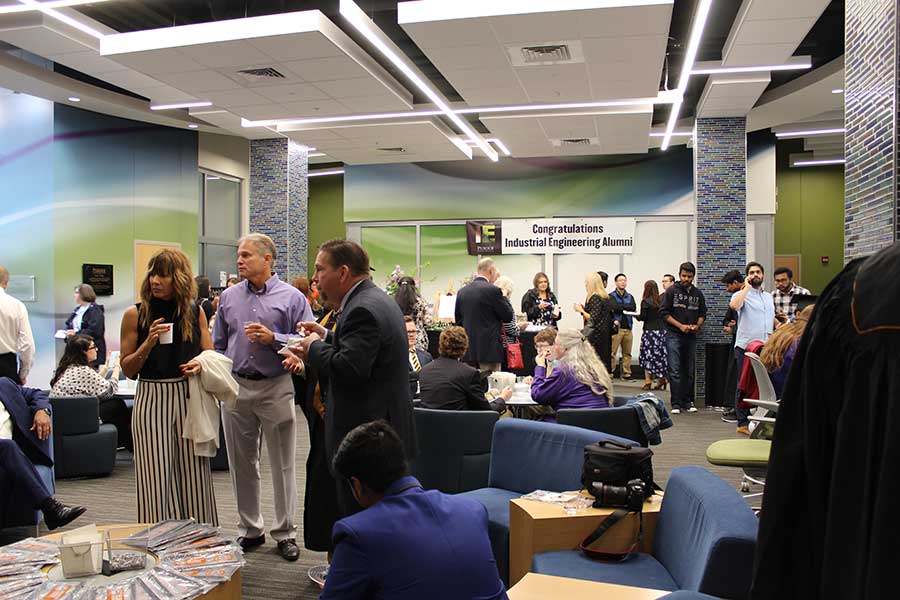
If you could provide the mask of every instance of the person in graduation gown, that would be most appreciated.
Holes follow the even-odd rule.
[[[898,499],[900,495],[900,435],[900,313],[895,306],[900,294],[900,241],[869,258],[853,261],[828,285],[818,301],[795,356],[778,411],[761,516],[751,596],[753,600],[781,599],[866,599],[896,597]]]

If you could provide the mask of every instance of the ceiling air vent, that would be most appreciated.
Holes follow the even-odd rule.
[[[584,63],[584,56],[581,40],[564,40],[560,41],[550,41],[525,46],[517,45],[506,45],[507,52],[514,67],[549,66],[547,65]]]
[[[406,147],[379,147],[375,150],[380,153],[391,154],[403,153],[407,152]]]
[[[286,79],[285,75],[284,75],[272,67],[263,67],[261,68],[254,68],[237,71],[237,74],[247,81],[257,81],[261,79],[273,78],[276,79]]]
[[[527,64],[547,62],[567,62],[571,60],[571,57],[568,46],[564,44],[556,45],[534,46],[529,46],[521,48],[524,62]]]
[[[567,147],[582,147],[599,146],[600,144],[599,138],[595,137],[585,138],[580,137],[578,138],[570,138],[550,139],[552,146],[556,148]]]

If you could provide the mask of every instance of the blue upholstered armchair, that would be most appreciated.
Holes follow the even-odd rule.
[[[611,440],[634,443],[633,441],[593,431],[559,424],[517,419],[501,419],[494,427],[490,463],[488,487],[459,494],[478,500],[487,508],[489,520],[489,533],[495,558],[502,579],[508,584],[509,553],[509,500],[538,489],[561,492],[582,489],[581,472],[584,460],[584,446],[603,440]]]
[[[50,398],[54,418],[53,439],[55,450],[55,469],[57,478],[99,476],[109,475],[114,470],[117,447],[117,430],[113,424],[100,424],[98,398],[89,396],[78,397]]]
[[[418,444],[418,454],[410,466],[410,471],[426,489],[436,489],[446,493],[457,493],[482,488],[488,484],[493,429],[500,415],[494,411],[468,411],[428,409],[416,407],[414,411]]]
[[[621,563],[608,563],[591,560],[578,551],[545,552],[534,555],[531,570],[536,573],[663,590],[699,592],[721,598],[743,599],[748,596],[751,581],[758,523],[753,511],[737,491],[709,471],[697,466],[686,466],[673,469],[667,485],[656,528],[652,554],[640,553]]]

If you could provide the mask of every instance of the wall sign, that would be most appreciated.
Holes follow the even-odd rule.
[[[113,265],[93,264],[82,264],[82,282],[91,285],[97,296],[108,296],[113,295],[114,291],[113,278]]]
[[[632,218],[549,218],[545,219],[504,219],[500,221],[467,221],[467,238],[470,254],[632,254],[636,221]]]

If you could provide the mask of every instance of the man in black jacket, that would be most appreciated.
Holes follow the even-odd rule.
[[[419,375],[422,370],[425,366],[433,361],[432,355],[429,352],[415,348],[418,331],[413,317],[405,314],[404,318],[407,335],[410,397],[414,398],[418,397]]]
[[[458,292],[455,307],[455,322],[466,330],[469,342],[468,350],[462,359],[480,370],[499,371],[503,356],[502,334],[503,324],[514,321],[515,316],[511,306],[504,298],[501,290],[492,284],[500,275],[492,259],[485,258],[478,262],[476,278]]]
[[[306,322],[298,324],[306,336],[296,350],[297,355],[308,362],[329,380],[327,389],[328,407],[325,413],[325,436],[327,461],[330,466],[334,455],[345,434],[360,424],[382,419],[391,424],[403,442],[407,458],[415,457],[417,445],[409,387],[408,347],[403,317],[398,305],[370,280],[369,255],[358,243],[345,240],[332,240],[321,245],[316,258],[314,280],[321,294],[336,307],[339,314],[335,332],[328,331],[316,322]],[[339,480],[337,486],[342,515],[346,516],[360,510],[344,480]]]
[[[693,402],[694,396],[694,378],[697,338],[697,334],[706,317],[706,306],[704,294],[692,284],[697,270],[691,262],[685,262],[680,265],[678,282],[669,287],[663,297],[659,312],[667,327],[666,339],[669,379],[672,387],[671,392],[672,414],[679,414],[683,411],[692,413],[697,412]]]

